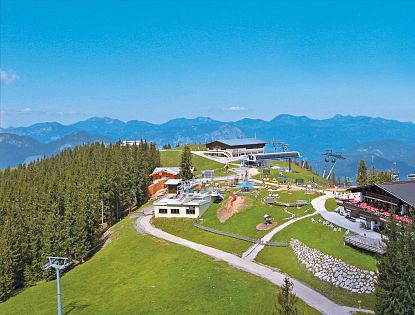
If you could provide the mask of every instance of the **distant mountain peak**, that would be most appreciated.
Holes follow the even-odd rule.
[[[124,123],[121,120],[115,119],[108,117],[104,116],[106,117],[92,117],[84,121],[85,122],[101,122],[107,124],[120,123]]]

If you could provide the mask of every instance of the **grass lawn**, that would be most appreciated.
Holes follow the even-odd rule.
[[[334,198],[330,198],[326,200],[325,204],[325,208],[329,211],[334,211],[338,206],[336,202],[336,199]]]
[[[343,237],[344,233],[334,232],[329,228],[324,226],[320,223],[314,222],[313,224],[309,218],[297,222],[291,225],[274,236],[273,241],[288,241],[292,238],[298,239],[307,245],[318,250],[361,268],[369,270],[376,270],[376,260],[374,256],[366,254],[347,246],[343,246]],[[358,306],[358,300],[362,300],[362,306],[369,308],[373,308],[374,304],[374,296],[372,295],[351,293],[344,289],[338,288],[313,276],[311,272],[307,271],[305,267],[299,263],[296,257],[290,248],[277,248],[267,247],[257,256],[256,260],[267,265],[275,267],[295,278],[308,284],[328,297],[340,303],[351,306]],[[319,220],[319,215],[314,218]]]
[[[308,246],[319,250],[325,253],[340,259],[347,263],[352,264],[360,268],[370,270],[376,270],[376,260],[375,256],[370,255],[348,246],[343,246],[343,238],[345,231],[343,228],[342,232],[334,232],[329,228],[318,222],[311,222],[311,218],[307,218],[291,225],[275,235],[273,239],[275,241],[288,241],[292,238],[298,239]],[[317,220],[322,216],[315,216],[314,218]]]
[[[215,261],[207,256],[184,247],[166,242],[149,236],[137,234],[133,226],[133,219],[126,218],[114,227],[112,242],[97,253],[93,258],[64,275],[61,281],[64,314],[221,314],[271,314],[275,312],[277,288],[266,280],[235,269],[223,262]],[[56,281],[40,283],[33,287],[24,290],[19,294],[0,305],[0,314],[52,314],[56,312]],[[319,314],[300,301],[299,308],[305,314]]]
[[[196,175],[200,175],[203,170],[215,170],[215,176],[224,176],[228,174],[234,174],[230,172],[226,172],[224,168],[224,164],[193,154],[192,155],[192,164],[196,169],[194,173]],[[166,167],[171,166],[180,166],[182,150],[165,150],[160,152],[161,165]]]

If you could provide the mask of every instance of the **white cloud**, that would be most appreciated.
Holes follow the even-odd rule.
[[[8,71],[0,69],[0,80],[1,84],[9,85],[14,83],[15,82],[20,78],[14,70],[8,70]]]
[[[247,109],[246,107],[240,106],[233,106],[225,108],[225,110],[230,111],[246,111]]]
[[[26,113],[31,112],[32,112],[32,109],[29,107],[27,107],[23,109],[22,112]]]

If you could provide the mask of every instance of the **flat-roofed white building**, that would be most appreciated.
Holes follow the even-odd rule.
[[[219,192],[215,191],[208,191],[210,192],[196,193],[192,193],[184,194],[177,196],[167,196],[160,199],[153,203],[154,209],[154,214],[156,218],[196,218],[201,217],[213,202],[218,198],[223,199],[223,195]]]

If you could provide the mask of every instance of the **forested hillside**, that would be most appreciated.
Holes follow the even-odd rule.
[[[41,268],[47,256],[66,256],[72,260],[83,261],[92,249],[100,243],[100,239],[105,228],[117,222],[130,207],[147,202],[147,188],[150,179],[149,175],[155,166],[159,166],[160,158],[156,145],[152,143],[141,142],[141,145],[124,147],[117,144],[106,146],[99,143],[81,146],[71,150],[66,150],[54,157],[34,162],[26,166],[0,171],[0,301],[7,299],[15,289],[31,285],[51,275],[43,272]],[[101,213],[103,208],[104,225],[101,225]]]

